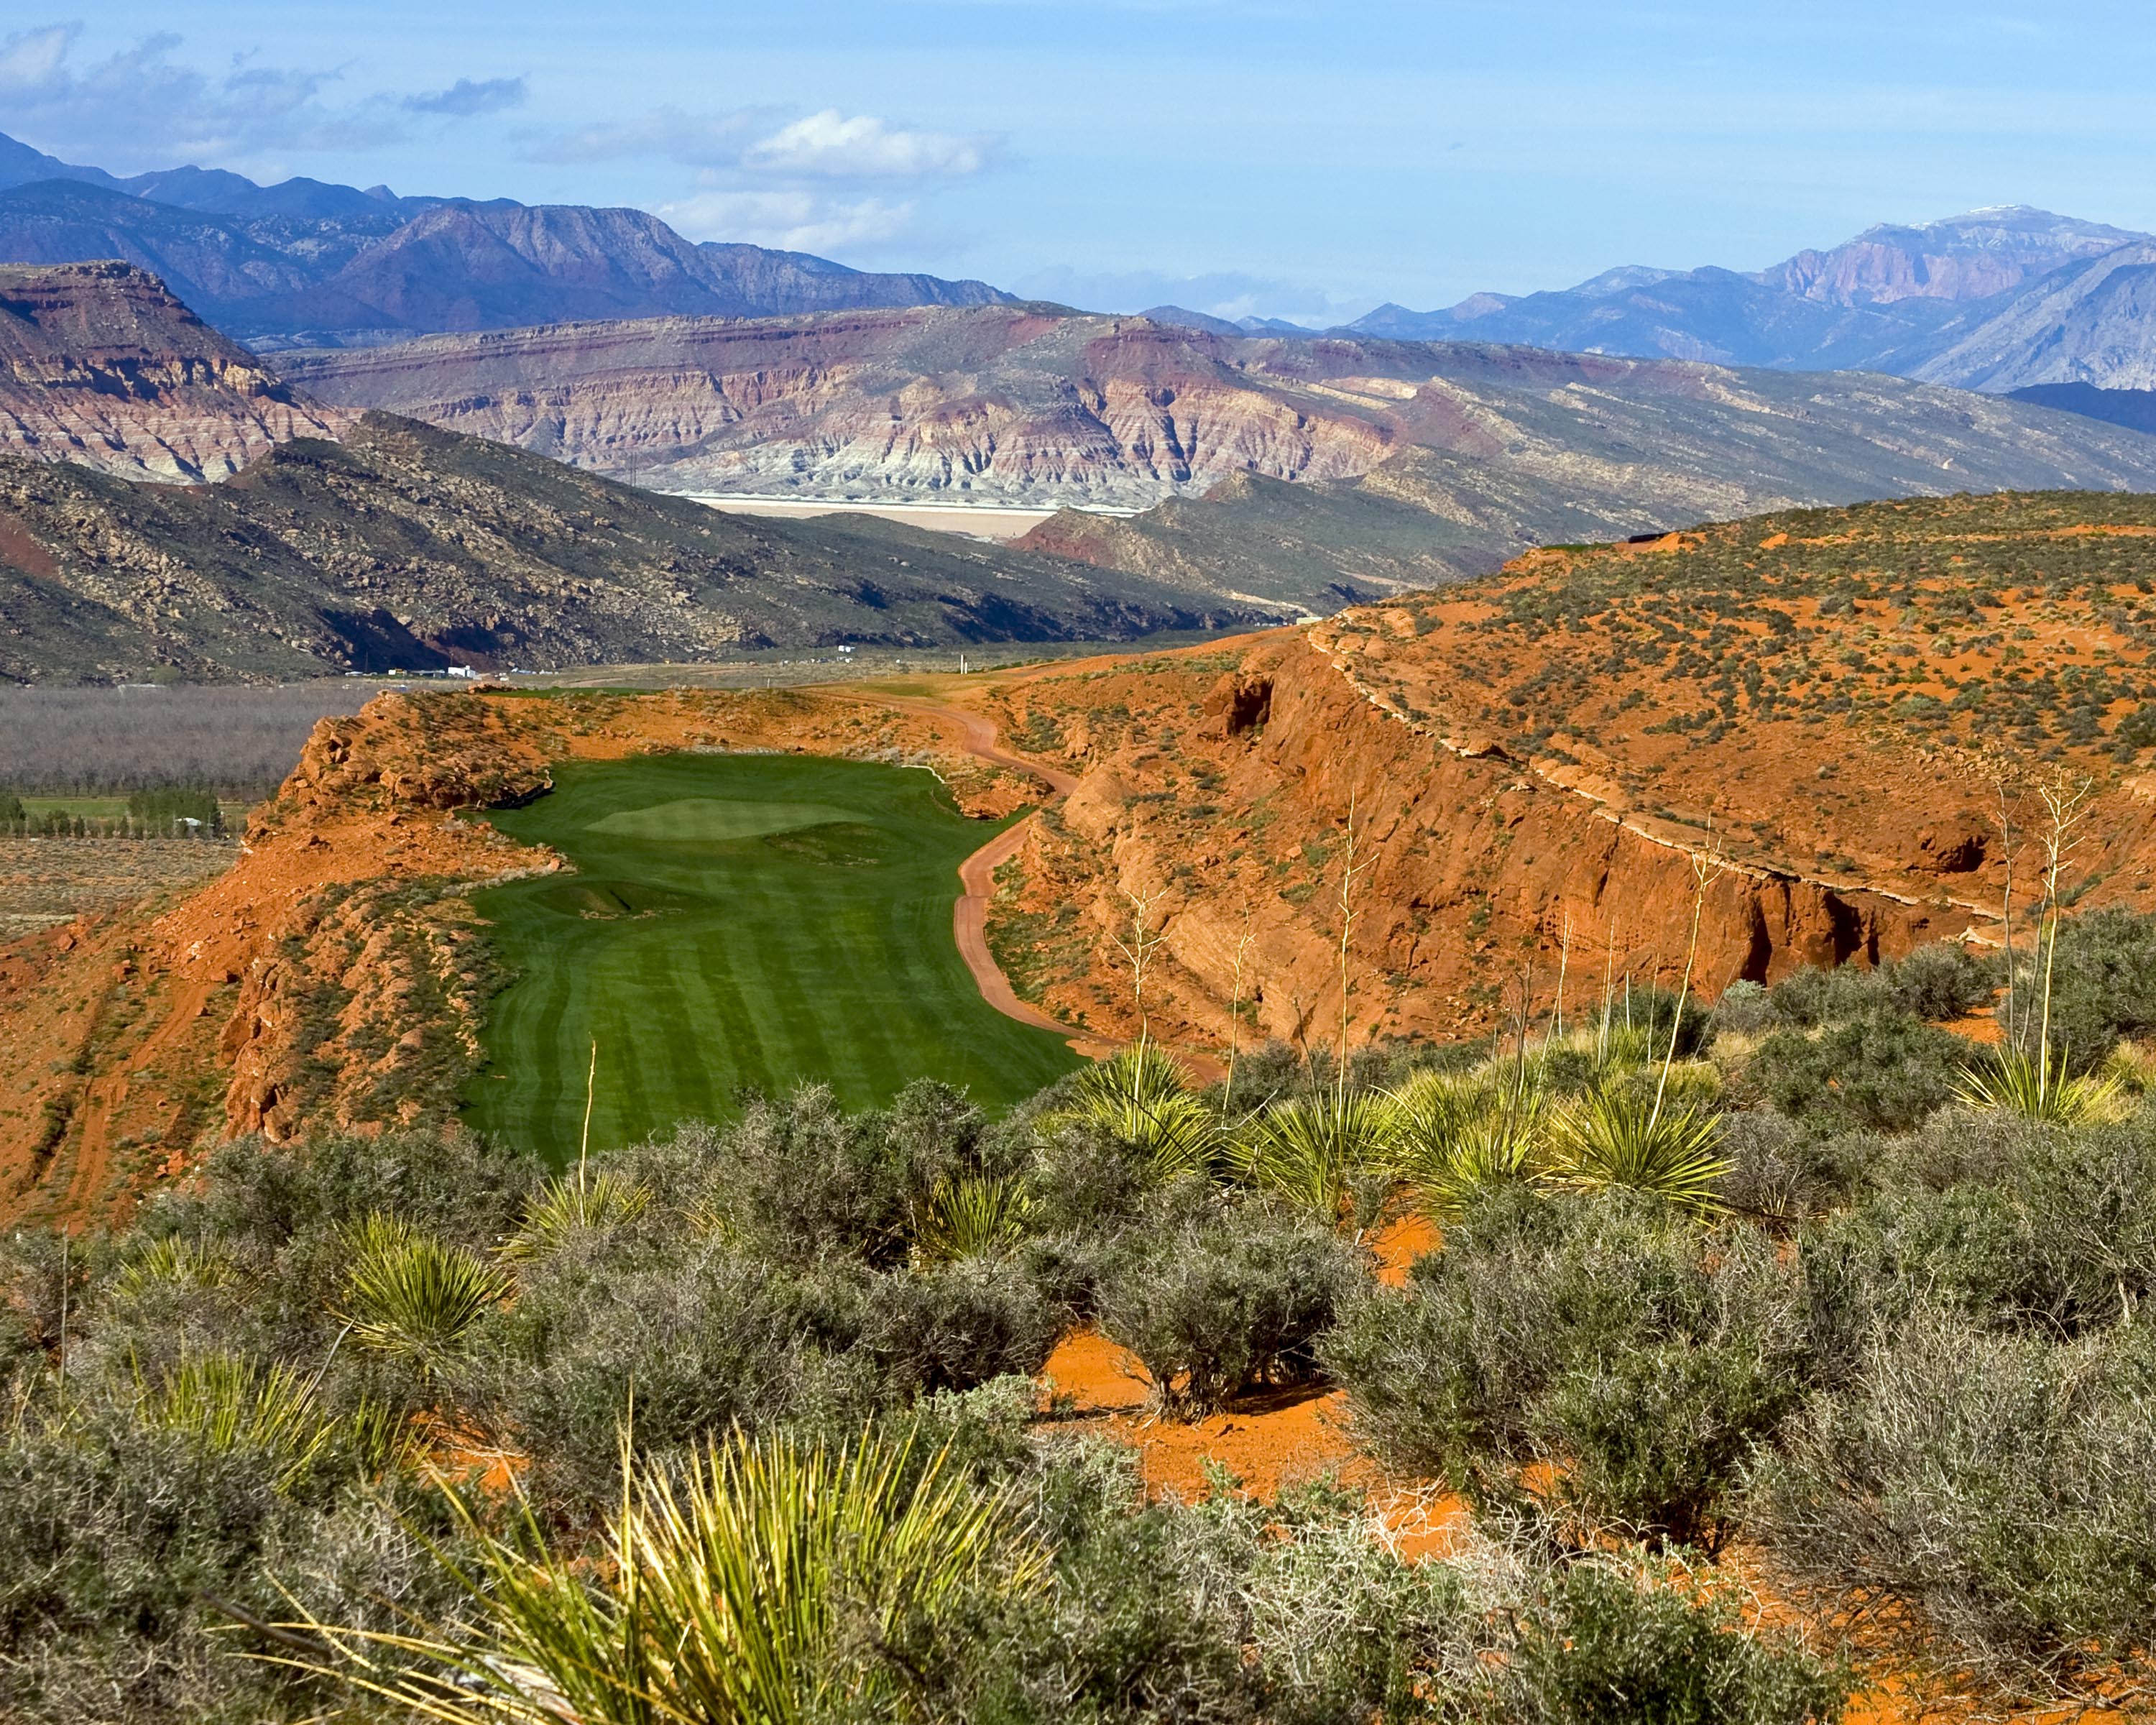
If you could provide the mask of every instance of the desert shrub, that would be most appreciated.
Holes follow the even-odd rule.
[[[1771,1029],[1780,1022],[1768,991],[1758,982],[1741,978],[1726,986],[1713,1008],[1713,1025],[1717,1033],[1723,1031],[1748,1035]]]
[[[1736,1606],[1721,1593],[1698,1598],[1689,1577],[1660,1568],[1591,1560],[1558,1568],[1530,1596],[1502,1662],[1491,1666],[1486,1692],[1467,1717],[1503,1725],[1574,1725],[1574,1722],[1636,1722],[1639,1725],[1820,1725],[1840,1717],[1850,1685],[1845,1672],[1784,1638],[1745,1633]]]
[[[1874,1319],[1892,1324],[1923,1303],[1947,1306],[1982,1323],[2066,1337],[2133,1319],[2156,1284],[2156,1147],[2144,1123],[2074,1130],[1979,1115],[1948,1117],[1901,1147],[1886,1166],[1897,1189],[1820,1223],[1803,1242],[1807,1271],[1822,1317],[1853,1348]]]
[[[1045,1364],[1065,1322],[1066,1312],[1047,1296],[1019,1265],[1007,1260],[977,1258],[945,1265],[928,1272],[901,1271],[875,1277],[865,1291],[863,1346],[879,1363],[887,1394],[894,1396],[971,1390],[1003,1376],[1036,1374]]]
[[[1101,1265],[1097,1300],[1101,1329],[1143,1363],[1162,1407],[1177,1417],[1193,1418],[1213,1411],[1256,1385],[1305,1384],[1317,1375],[1314,1346],[1364,1272],[1365,1258],[1317,1219],[1247,1202],[1218,1209],[1208,1218],[1131,1230]]]
[[[1959,1018],[1990,1001],[1998,979],[1997,968],[1958,942],[1941,942],[1918,947],[1887,969],[1887,994],[1899,1009],[1928,1022],[1938,1023]]]
[[[1804,1132],[1784,1117],[1765,1109],[1747,1109],[1724,1115],[1719,1151],[1727,1166],[1716,1191],[1719,1202],[1729,1210],[1779,1227],[1822,1214],[1866,1189],[1887,1151],[1883,1141],[1867,1133],[1854,1133],[1825,1139]]]
[[[1158,1183],[1157,1171],[1147,1151],[1107,1125],[1089,1120],[1063,1118],[1040,1129],[1025,1178],[1039,1232],[1086,1236],[1116,1230],[1137,1215]]]
[[[1793,1426],[1784,1455],[1763,1465],[1759,1516],[1780,1562],[1816,1586],[1872,1608],[1900,1608],[1951,1640],[1953,1659],[2020,1686],[2069,1686],[2088,1668],[2121,1665],[2144,1681],[2156,1614],[2156,1429],[2146,1412],[2156,1381],[2156,1352],[2138,1325],[2063,1348],[2040,1336],[1989,1334],[1952,1314],[1928,1307],[1869,1339],[1851,1382],[1818,1399]]]
[[[1358,1437],[1406,1471],[1441,1476],[1481,1511],[1551,1516],[1575,1536],[1614,1527],[1657,1543],[1719,1546],[1740,1513],[1740,1471],[1801,1399],[1809,1363],[1802,1286],[1762,1235],[1738,1225],[1711,1231],[1666,1207],[1625,1194],[1539,1197],[1517,1192],[1491,1195],[1448,1231],[1444,1249],[1417,1260],[1404,1291],[1366,1291],[1321,1347],[1322,1361],[1346,1387]]]
[[[467,1401],[488,1411],[492,1425],[517,1434],[542,1491],[578,1503],[595,1505],[618,1480],[619,1435],[633,1396],[637,1443],[652,1450],[677,1447],[737,1424],[753,1430],[783,1420],[857,1423],[884,1399],[874,1359],[858,1346],[868,1331],[867,1276],[841,1266],[817,1275],[787,1271],[711,1240],[685,1249],[625,1253],[597,1240],[572,1245],[521,1271],[517,1297],[502,1323],[501,1342],[459,1383]]]
[[[1457,1560],[1408,1561],[1372,1538],[1360,1496],[1320,1483],[1283,1491],[1272,1505],[1218,1491],[1196,1503],[1143,1506],[1127,1456],[1086,1445],[1055,1449],[1033,1476],[1036,1522],[1056,1553],[1052,1587],[1041,1597],[981,1627],[947,1716],[1000,1722],[1267,1719],[1285,1725],[1332,1725],[1342,1720],[1433,1718],[1472,1725],[1580,1721],[1794,1725],[1834,1717],[1846,1683],[1786,1639],[1741,1633],[1728,1608],[1661,1568],[1621,1558],[1555,1565],[1472,1542]]]
[[[705,1200],[729,1239],[775,1263],[809,1265],[837,1253],[880,1268],[896,1265],[907,1255],[914,1208],[946,1179],[1014,1171],[982,1113],[949,1086],[923,1080],[907,1086],[886,1109],[846,1114],[822,1086],[803,1086],[781,1100],[756,1099],[737,1125],[720,1137],[706,1173]]]
[[[1756,1049],[1743,1075],[1747,1085],[1768,1099],[1780,1112],[1821,1133],[1907,1132],[1953,1098],[1967,1058],[1967,1045],[1954,1036],[1898,1012],[1875,1011],[1828,1022],[1812,1033],[1794,1029],[1772,1033]]]
[[[1810,1028],[1871,1013],[1887,1004],[1888,994],[1884,975],[1879,971],[1851,964],[1825,968],[1806,968],[1794,973],[1768,991],[1774,1020],[1779,1025]]]
[[[453,1542],[434,1491],[394,1474],[355,1490],[349,1472],[327,1467],[302,1479],[272,1465],[252,1445],[205,1443],[199,1433],[136,1420],[121,1384],[81,1384],[66,1412],[41,1400],[15,1414],[0,1440],[0,1715],[26,1722],[162,1718],[248,1721],[318,1717],[334,1694],[318,1681],[234,1655],[265,1644],[236,1635],[227,1605],[270,1622],[290,1615],[280,1583],[311,1607],[371,1627],[392,1625],[391,1599],[420,1608],[448,1599],[444,1576],[421,1538]]]
[[[2135,1037],[2156,1028],[2156,917],[2123,910],[2103,910],[2061,921],[2051,963],[2050,1042],[2054,1050],[2063,1050],[2078,1071],[2100,1065],[2121,1037]],[[2041,1029],[2045,957],[2032,943],[2016,951],[2014,1008],[2018,1034],[2033,1050]],[[1999,1013],[2004,1024],[2008,1004],[2002,998]]]

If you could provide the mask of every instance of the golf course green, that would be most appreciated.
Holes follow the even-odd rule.
[[[1000,829],[963,817],[939,780],[922,770],[813,757],[680,755],[561,766],[553,791],[529,805],[485,817],[514,838],[554,846],[577,870],[482,890],[474,900],[515,980],[493,1001],[485,1034],[486,1061],[471,1084],[465,1117],[472,1126],[560,1160],[577,1153],[593,1042],[598,1053],[590,1136],[593,1149],[633,1142],[686,1118],[727,1119],[747,1086],[777,1094],[803,1081],[824,1082],[847,1106],[875,1106],[921,1076],[946,1080],[992,1108],[1016,1101],[1081,1063],[1059,1037],[1004,1017],[983,1001],[954,943],[952,922],[958,864]]]

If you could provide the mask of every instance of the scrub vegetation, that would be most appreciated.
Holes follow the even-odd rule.
[[[2156,1276],[2156,1112],[2124,1032],[2076,1057],[2110,1086],[2099,1111],[2042,1118],[1969,1086],[1982,1051],[1928,1024],[1993,993],[2000,973],[1957,950],[1924,950],[1890,968],[1737,990],[1712,1016],[1638,992],[1577,1023],[1470,1047],[1376,1046],[1342,1066],[1276,1045],[1244,1051],[1230,1096],[1147,1042],[997,1113],[928,1078],[865,1110],[818,1086],[751,1096],[729,1122],[688,1125],[561,1168],[468,1131],[232,1144],[118,1237],[16,1236],[5,1245],[7,1416],[0,1434],[0,1710],[12,1718],[775,1719],[1827,1721],[1874,1662],[1985,1702],[2140,1694],[2156,1620],[2156,1471],[2146,1307]],[[1472,1513],[1432,1556],[1399,1549],[1359,1490],[1320,1478],[1259,1504],[1231,1490],[1147,1502],[1129,1450],[1045,1414],[1034,1379],[1060,1337],[1094,1327],[1142,1361],[1165,1422],[1339,1388],[1352,1438],[1389,1480],[1456,1491]],[[2061,925],[2056,946],[2090,1024],[2134,1024],[2141,922],[2111,916]],[[1378,1232],[1419,1212],[1435,1227],[1401,1285],[1376,1275]]]

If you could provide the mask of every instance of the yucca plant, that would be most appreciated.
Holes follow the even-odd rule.
[[[212,1287],[228,1281],[233,1271],[229,1259],[213,1245],[200,1243],[175,1235],[161,1237],[131,1255],[114,1280],[114,1292],[124,1296],[141,1296],[161,1286]]]
[[[1622,1084],[1599,1087],[1553,1113],[1550,1137],[1558,1176],[1568,1184],[1589,1189],[1619,1187],[1645,1192],[1693,1209],[1707,1211],[1719,1208],[1716,1190],[1729,1164],[1716,1153],[1722,1135],[1720,1117],[1692,1102],[1675,1101],[1658,1091],[1649,1094]]]
[[[410,1364],[424,1378],[430,1378],[456,1354],[471,1327],[508,1292],[507,1279],[475,1254],[392,1218],[372,1214],[353,1231],[353,1260],[347,1273],[345,1314],[356,1340]]]
[[[1131,1046],[1082,1071],[1075,1081],[1073,1101],[1045,1123],[1080,1122],[1106,1131],[1143,1154],[1156,1177],[1163,1180],[1211,1172],[1222,1147],[1222,1132],[1217,1116],[1188,1088],[1188,1075],[1182,1065],[1158,1045],[1142,1037]]]
[[[522,1226],[501,1249],[501,1256],[513,1260],[536,1258],[554,1250],[577,1232],[619,1225],[634,1219],[649,1206],[651,1195],[649,1189],[616,1170],[603,1170],[593,1176],[581,1163],[574,1175],[552,1178],[527,1202]]]
[[[914,1207],[911,1255],[917,1264],[934,1265],[978,1256],[1001,1255],[1014,1249],[1024,1237],[1033,1206],[1019,1180],[976,1175],[939,1181],[927,1199]]]
[[[1455,1219],[1478,1192],[1499,1185],[1537,1181],[1549,1172],[1545,1127],[1548,1106],[1534,1066],[1527,1061],[1505,1060],[1466,1075],[1426,1072],[1417,1075],[1394,1096],[1399,1114],[1394,1160],[1421,1207],[1440,1222]]]
[[[2119,1071],[2078,1075],[2070,1072],[2065,1050],[2053,1052],[2046,1039],[2035,1050],[2009,1042],[1994,1050],[1987,1061],[1966,1067],[1956,1091],[1973,1108],[2017,1114],[2033,1121],[2069,1125],[2091,1123],[2115,1117],[2123,1111],[2124,1083]]]
[[[478,1559],[455,1576],[469,1594],[465,1621],[454,1629],[413,1635],[363,1633],[305,1623],[339,1657],[326,1668],[422,1717],[454,1725],[526,1722],[533,1725],[791,1725],[834,1717],[918,1717],[911,1675],[969,1594],[988,1584],[1005,1598],[1029,1593],[1045,1579],[1048,1556],[1006,1493],[977,1490],[952,1471],[942,1452],[916,1471],[906,1448],[869,1437],[843,1454],[786,1437],[753,1441],[737,1433],[674,1466],[623,1462],[623,1497],[599,1558],[556,1544],[528,1509],[514,1542],[485,1532],[462,1499],[451,1498]]]
[[[1400,1106],[1386,1092],[1332,1088],[1310,1097],[1272,1105],[1245,1121],[1229,1142],[1228,1159],[1240,1179],[1286,1200],[1327,1224],[1366,1227],[1374,1221],[1394,1168],[1394,1154],[1401,1125]]]
[[[281,1363],[264,1364],[242,1354],[218,1352],[186,1355],[154,1385],[137,1375],[137,1413],[145,1424],[184,1433],[213,1452],[248,1451],[262,1455],[274,1470],[280,1490],[305,1476],[328,1445],[336,1429],[316,1406],[311,1383],[298,1371]]]

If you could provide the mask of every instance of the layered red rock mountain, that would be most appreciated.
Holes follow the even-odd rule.
[[[1497,535],[1486,568],[1527,542],[1641,531],[1804,502],[1998,486],[2156,485],[2156,442],[2087,421],[1871,376],[1802,376],[1464,344],[1238,337],[1035,305],[868,311],[795,320],[665,319],[432,337],[390,348],[285,356],[284,375],[326,403],[382,408],[516,444],[657,489],[1011,503],[1147,506],[1246,474],[1302,483],[1355,480],[1413,448],[1440,452],[1460,470],[1438,516]]]
[[[156,278],[125,264],[107,262],[34,268],[0,267],[0,454],[69,461],[125,477],[191,481],[227,477],[277,443],[303,436],[336,436],[357,416],[346,411],[318,407],[270,373],[255,357],[203,324]]]

